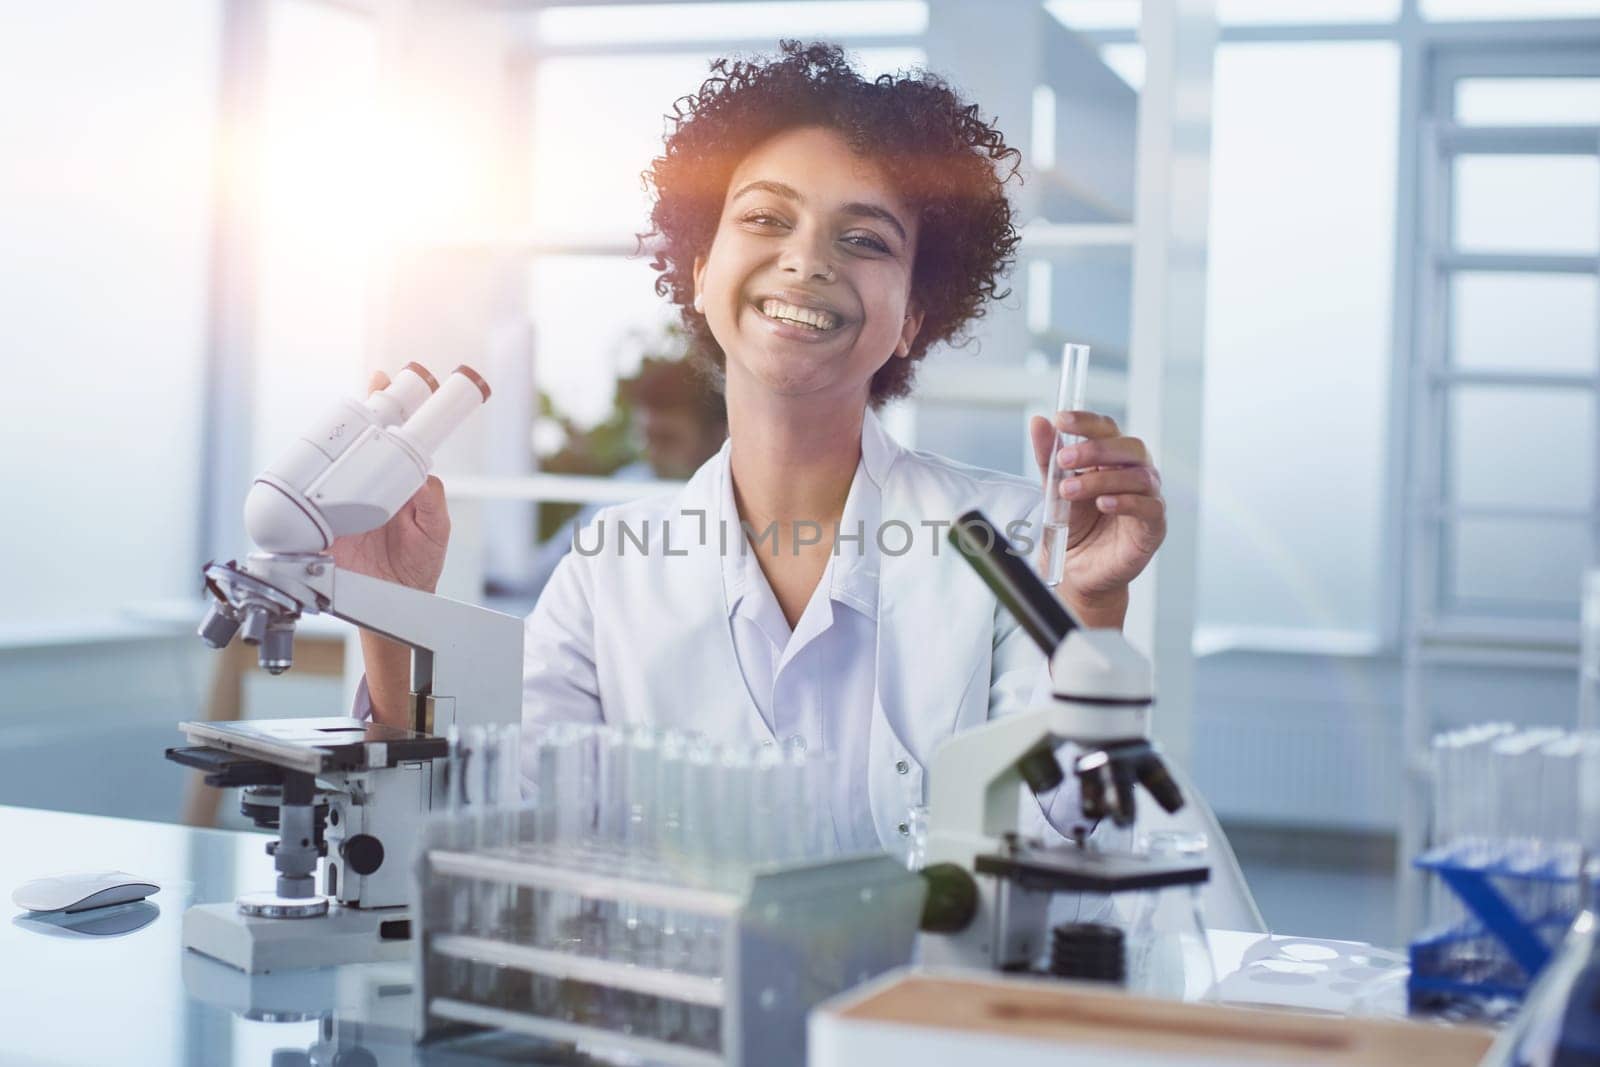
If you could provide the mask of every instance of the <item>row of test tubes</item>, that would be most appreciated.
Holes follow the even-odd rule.
[[[1564,931],[1581,903],[1578,876],[1585,849],[1595,847],[1600,828],[1596,782],[1600,772],[1600,733],[1548,727],[1517,728],[1507,723],[1483,723],[1439,734],[1432,741],[1433,790],[1430,858],[1504,875],[1496,883],[1509,902],[1553,944]],[[1436,930],[1452,929],[1470,922],[1461,902],[1436,878],[1429,890],[1430,927]]]
[[[465,733],[453,742],[449,771],[452,814],[437,838],[454,848],[571,873],[568,884],[580,888],[586,878],[738,894],[753,870],[819,860],[838,851],[830,824],[818,818],[816,798],[825,794],[830,761],[807,752],[803,739],[753,744],[716,744],[697,734],[648,728],[556,722]],[[438,884],[448,896],[444,925],[431,930],[688,977],[701,985],[721,982],[727,920],[610,896],[482,879],[444,878]],[[462,960],[450,960],[445,985],[452,995],[489,1005],[707,1048],[717,1045],[720,1013],[704,1005]]]
[[[831,828],[817,818],[815,798],[824,794],[826,761],[808,753],[803,739],[794,736],[783,743],[717,744],[697,734],[635,726],[619,727],[556,723],[533,728],[526,739],[534,806],[545,814],[537,829],[537,841],[546,851],[557,850],[574,862],[651,873],[676,882],[708,888],[728,888],[754,866],[805,860],[829,854],[833,845]]]

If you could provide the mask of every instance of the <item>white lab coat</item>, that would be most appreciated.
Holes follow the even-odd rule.
[[[525,715],[530,719],[571,719],[694,730],[719,741],[759,742],[773,736],[743,684],[722,589],[719,477],[727,471],[727,444],[678,493],[606,508],[561,563],[550,584],[568,583],[558,596],[542,598],[529,620],[525,652]],[[925,803],[924,771],[937,746],[954,732],[1022,708],[1042,696],[1049,679],[1040,650],[947,541],[948,524],[970,508],[980,508],[1002,531],[1013,521],[1035,522],[1041,501],[1038,483],[900,447],[868,411],[863,428],[863,467],[880,491],[882,525],[899,520],[916,534],[911,550],[896,554],[903,531],[884,532],[888,551],[879,551],[876,682],[870,721],[868,792],[873,822],[886,846],[904,836],[909,807]],[[1049,806],[1056,827],[1070,824],[1075,788],[1063,787]],[[649,545],[646,551],[619,535],[623,523]],[[741,532],[733,515],[728,550],[737,551]]]

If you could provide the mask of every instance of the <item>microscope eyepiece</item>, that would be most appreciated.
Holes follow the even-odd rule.
[[[952,526],[948,535],[949,540],[1046,655],[1050,656],[1071,630],[1079,625],[1063,604],[1040,580],[1006,538],[980,510],[971,510],[960,517]]]
[[[413,361],[408,363],[401,369],[413,372],[428,386],[430,393],[438,390],[439,383],[432,373],[425,367],[419,363]]]
[[[398,432],[421,456],[430,459],[445,440],[463,421],[486,401],[489,395],[489,387],[480,375],[470,367],[463,365],[456,368],[430,397],[399,427]]]
[[[462,375],[474,384],[481,391],[483,400],[487,401],[491,395],[491,389],[487,382],[470,366],[463,364],[457,366],[452,373]]]

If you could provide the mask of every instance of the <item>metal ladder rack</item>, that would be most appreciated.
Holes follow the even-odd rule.
[[[1456,81],[1468,77],[1600,76],[1600,40],[1581,36],[1571,41],[1520,50],[1507,46],[1491,51],[1437,49],[1429,55],[1422,90],[1425,100],[1418,144],[1417,236],[1414,258],[1415,326],[1405,380],[1396,383],[1409,434],[1402,521],[1405,585],[1399,625],[1403,678],[1403,742],[1408,762],[1398,852],[1402,932],[1408,938],[1419,930],[1422,917],[1421,876],[1412,864],[1428,847],[1429,740],[1437,727],[1430,702],[1431,671],[1471,667],[1563,670],[1577,667],[1577,621],[1553,610],[1541,615],[1490,600],[1475,602],[1453,595],[1454,538],[1463,524],[1520,520],[1551,532],[1576,525],[1584,530],[1587,565],[1600,558],[1600,484],[1591,485],[1588,499],[1550,507],[1464,502],[1452,477],[1453,407],[1462,390],[1497,388],[1589,397],[1595,470],[1600,472],[1600,374],[1464,368],[1454,360],[1454,280],[1475,274],[1587,276],[1600,290],[1600,255],[1463,250],[1455,247],[1456,161],[1464,157],[1536,155],[1600,156],[1600,125],[1532,126],[1462,124],[1455,114]],[[1573,602],[1578,601],[1579,575],[1573,574]],[[1516,448],[1515,433],[1507,430],[1508,447]]]

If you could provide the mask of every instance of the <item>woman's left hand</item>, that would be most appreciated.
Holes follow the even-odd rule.
[[[1142,440],[1123,435],[1113,418],[1091,412],[1058,412],[1054,422],[1035,415],[1029,427],[1042,478],[1046,474],[1051,451],[1058,441],[1057,430],[1083,438],[1064,452],[1062,466],[1076,472],[1062,478],[1062,495],[1071,502],[1068,516],[1069,538],[1064,582],[1055,592],[1090,625],[1120,626],[1126,610],[1128,584],[1145,568],[1164,539],[1166,530],[1165,503],[1161,493],[1161,478]]]

